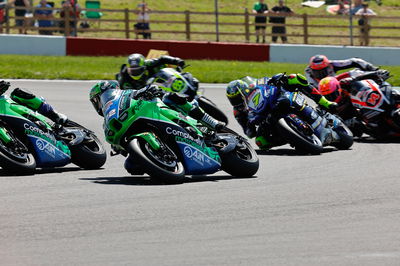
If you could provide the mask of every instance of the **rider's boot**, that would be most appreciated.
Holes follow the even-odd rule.
[[[47,117],[58,124],[64,125],[68,120],[66,115],[58,112],[49,104],[42,98],[37,97],[32,93],[25,89],[15,88],[11,94],[11,98],[18,103],[28,107],[33,110],[37,111],[41,114]]]
[[[200,121],[201,123],[210,128],[216,130],[222,129],[226,124],[225,123],[215,119],[208,114],[204,112],[201,108],[197,106],[192,106],[194,107],[193,109],[189,111],[188,115]]]

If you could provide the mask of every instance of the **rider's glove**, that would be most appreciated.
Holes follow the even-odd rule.
[[[185,65],[185,61],[183,60],[179,60],[177,64],[179,67],[183,68]]]
[[[390,76],[390,72],[387,70],[386,70],[380,69],[382,70],[377,70],[376,73],[379,78],[383,81],[388,79]]]
[[[287,85],[288,81],[288,77],[284,73],[280,73],[273,76],[268,80],[268,84],[271,84],[278,87],[285,87]]]
[[[5,92],[7,91],[10,86],[10,83],[3,80],[1,81],[0,82],[0,95],[1,95]]]
[[[371,64],[367,64],[365,68],[367,71],[375,71],[379,69],[379,67],[377,67]]]
[[[331,102],[328,107],[328,111],[331,113],[337,113],[338,111],[338,104],[335,102]]]
[[[150,85],[144,88],[140,89],[136,95],[136,97],[143,97],[148,99],[152,99],[160,95],[161,94],[161,90],[155,85]]]

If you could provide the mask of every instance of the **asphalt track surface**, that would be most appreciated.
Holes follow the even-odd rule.
[[[234,179],[222,171],[209,176],[193,177],[178,185],[164,185],[143,177],[130,177],[123,168],[123,156],[110,157],[102,170],[84,171],[71,164],[54,170],[38,170],[35,176],[10,176],[0,170],[0,265],[400,265],[400,180],[398,156],[400,143],[376,143],[366,140],[355,144],[351,150],[343,151],[328,148],[319,156],[301,156],[288,146],[282,146],[260,154],[260,169],[256,177]],[[101,118],[96,114],[88,100],[89,89],[93,82],[64,82],[14,81],[13,87],[25,87],[44,97],[59,110],[78,122],[94,130],[103,138]],[[240,130],[235,122],[221,86],[208,86],[204,94],[216,102],[229,116],[232,128]]]

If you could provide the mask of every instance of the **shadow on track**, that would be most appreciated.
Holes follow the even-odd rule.
[[[110,177],[83,178],[78,179],[80,180],[91,181],[96,184],[117,185],[122,185],[143,186],[176,185],[181,185],[186,183],[205,182],[217,182],[221,180],[242,179],[250,179],[257,178],[257,176],[249,177],[234,177],[229,175],[217,176],[213,176],[200,175],[196,176],[187,177],[183,183],[177,184],[168,184],[155,179],[153,179],[147,176]]]
[[[359,138],[355,138],[354,141],[360,143],[369,143],[386,144],[400,144],[400,140],[399,138],[383,139],[377,139],[370,137],[363,137]]]
[[[57,168],[42,168],[36,169],[34,173],[32,174],[25,174],[16,172],[12,172],[1,169],[0,170],[0,176],[20,176],[31,175],[29,176],[36,175],[45,174],[70,172],[79,171],[88,171],[85,169],[83,169],[79,167],[61,167]]]
[[[281,149],[261,150],[256,150],[256,153],[259,155],[281,156],[317,156],[321,154],[316,154],[318,155],[302,152],[295,149],[287,148],[283,148]],[[322,153],[326,153],[330,152],[337,151],[337,149],[329,147],[325,147]]]

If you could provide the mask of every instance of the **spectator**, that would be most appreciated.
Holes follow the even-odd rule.
[[[282,43],[286,43],[287,42],[286,31],[286,27],[284,26],[272,26],[272,42],[276,43],[279,36],[281,37]],[[284,5],[284,0],[278,0],[278,5],[273,7],[271,10],[272,15],[273,14],[283,14],[288,15],[293,14],[293,11],[288,7]],[[285,16],[281,17],[275,16],[271,16],[269,22],[277,24],[281,24],[284,25],[285,23],[286,18]]]
[[[20,28],[18,28],[19,34],[27,34],[25,19],[24,18],[27,12],[27,8],[31,7],[30,6],[30,4],[28,0],[11,0],[9,4],[13,4],[15,8],[15,16],[16,16],[15,20],[16,26]],[[21,8],[25,8],[26,9],[21,9]]]
[[[7,3],[6,0],[0,0],[0,33],[4,33],[3,32],[2,24],[6,22],[6,20],[5,7]]]
[[[358,10],[362,9],[362,5],[363,1],[361,0],[354,0],[353,5],[350,10],[351,10],[351,14],[354,15],[358,12]]]
[[[338,10],[336,14],[339,15],[347,15],[349,12],[349,8],[346,7],[344,1],[342,0],[338,0],[338,6],[339,6]]]
[[[71,36],[75,36],[77,35],[76,28],[76,20],[79,19],[79,14],[80,16],[81,9],[79,5],[76,0],[67,0],[63,2],[62,7],[63,8],[61,12],[60,13],[61,18],[65,18],[65,9],[69,10],[69,16],[71,20],[69,26],[70,24],[70,34]],[[65,21],[60,21],[60,27],[65,27]]]
[[[39,34],[44,35],[51,35],[53,34],[51,30],[43,29],[44,28],[48,27],[52,27],[53,24],[51,19],[53,18],[53,11],[51,10],[44,10],[41,8],[53,8],[48,4],[46,0],[41,0],[39,4],[35,8],[39,8],[34,11],[34,17],[38,20],[39,30]]]
[[[265,15],[263,16],[258,16],[256,15],[255,18],[255,22],[256,24],[260,24],[262,23],[265,25],[257,25],[255,26],[256,36],[256,41],[258,44],[260,35],[262,35],[263,41],[264,44],[265,42],[265,33],[267,18]],[[264,3],[264,0],[259,0],[259,2],[257,2],[254,4],[252,12],[256,14],[268,14],[268,8],[267,4]]]
[[[355,14],[357,16],[361,16],[358,21],[358,25],[360,26],[360,45],[363,46],[363,45],[368,46],[369,42],[369,38],[368,36],[370,28],[370,21],[369,17],[378,15],[372,10],[373,9],[368,8],[368,3],[364,2],[363,4],[362,2],[362,9],[358,10]]]
[[[137,11],[138,13],[137,22],[134,26],[134,27],[137,32],[137,34],[141,34],[142,35],[144,39],[151,39],[151,33],[149,32],[145,32],[150,30],[150,17],[148,11],[152,11],[151,10],[145,2],[146,1],[143,1],[137,5]]]

